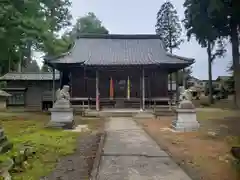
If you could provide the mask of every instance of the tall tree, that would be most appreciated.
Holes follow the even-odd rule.
[[[14,70],[17,63],[21,62],[21,66],[31,62],[31,53],[32,49],[39,49],[48,52],[48,49],[44,48],[53,41],[56,37],[56,33],[63,28],[69,25],[71,16],[69,12],[69,8],[70,4],[69,0],[40,0],[36,1],[14,0],[5,0],[0,3],[0,42],[1,40],[0,49],[0,53],[1,73],[5,73],[10,70]]]
[[[185,16],[184,23],[185,27],[187,30],[187,35],[190,40],[191,36],[195,36],[195,37],[198,42],[202,47],[206,48],[208,57],[208,72],[209,80],[208,84],[209,92],[209,103],[213,103],[212,88],[212,64],[213,60],[217,57],[222,57],[225,51],[224,46],[223,39],[219,38],[219,34],[217,30],[212,26],[211,22],[211,18],[207,11],[210,3],[210,1],[205,1],[202,4],[200,3],[204,1],[198,0],[186,0],[184,4],[185,10]]]
[[[240,18],[239,20],[240,14],[240,1],[238,0],[214,0],[209,6],[209,13],[211,17],[212,21],[211,20],[212,25],[216,28],[219,33],[221,37],[226,37],[230,38],[232,46],[232,55],[233,69],[234,83],[235,93],[234,102],[236,106],[236,107],[240,108],[240,84],[239,80],[240,76],[240,71],[239,56],[240,58],[239,49],[239,34]]]
[[[38,65],[36,60],[32,60],[31,62],[27,64],[25,68],[23,68],[23,72],[33,72],[37,73],[40,72],[40,69]]]
[[[164,43],[167,50],[171,53],[172,53],[172,50],[179,47],[183,40],[180,38],[181,36],[182,31],[181,24],[178,17],[177,12],[173,5],[170,1],[166,1],[168,2],[163,3],[160,9],[157,14],[157,22],[155,26],[156,28],[156,33],[160,36]]]
[[[45,16],[46,20],[49,24],[48,23],[51,32],[55,33],[58,32],[65,27],[67,27],[71,25],[71,22],[72,16],[70,12],[69,8],[71,5],[71,4],[70,0],[40,0],[42,4],[44,16]]]
[[[0,46],[0,52],[1,54],[0,61],[2,65],[2,74],[13,68],[15,64],[19,62],[19,61],[23,56],[23,46],[27,41],[29,39],[33,39],[37,41],[39,40],[39,35],[42,30],[41,22],[42,22],[40,11],[41,8],[37,2],[37,1],[10,0],[6,0],[0,3],[0,41],[2,42]]]
[[[102,22],[98,19],[94,13],[90,12],[87,15],[79,18],[73,28],[72,34],[75,36],[77,36],[82,33],[102,34],[108,34],[109,32],[102,24]]]

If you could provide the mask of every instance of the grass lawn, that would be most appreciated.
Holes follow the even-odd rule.
[[[214,110],[205,110],[197,112],[197,116],[201,127],[198,132],[180,133],[173,132],[167,129],[170,125],[174,117],[163,117],[158,120],[143,120],[139,122],[144,128],[156,141],[156,142],[172,156],[174,160],[182,166],[193,179],[216,180],[240,180],[240,169],[235,165],[234,160],[230,153],[230,148],[234,145],[240,145],[240,115],[238,111],[222,110]]]
[[[80,133],[58,130],[48,129],[44,128],[50,117],[46,114],[26,113],[10,114],[6,113],[2,113],[0,116],[0,121],[2,125],[9,140],[14,144],[14,149],[4,155],[0,155],[0,159],[4,159],[14,153],[24,145],[30,145],[36,151],[36,155],[31,159],[29,160],[30,168],[21,172],[13,173],[13,180],[36,180],[52,171],[61,156],[63,156],[74,153],[76,146],[76,141],[79,136],[84,135],[84,133]],[[81,121],[80,118],[77,118],[77,123],[82,122],[80,123],[89,124],[91,129],[96,129],[99,123],[96,123],[96,121]]]

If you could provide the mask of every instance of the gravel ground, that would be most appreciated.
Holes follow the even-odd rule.
[[[80,137],[77,142],[78,144],[76,152],[73,155],[67,156],[61,159],[57,165],[54,171],[46,177],[41,178],[41,180],[85,180],[89,179],[93,165],[97,149],[98,149],[98,145],[102,134],[100,133],[96,133],[98,134],[92,134]]]

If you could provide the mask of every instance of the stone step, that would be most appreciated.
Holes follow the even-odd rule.
[[[171,116],[175,115],[175,112],[173,110],[169,109],[165,109],[161,108],[162,109],[155,109],[154,111],[154,115],[157,116]]]
[[[100,112],[99,116],[100,115],[102,117],[132,117],[136,115],[138,113],[134,112]]]

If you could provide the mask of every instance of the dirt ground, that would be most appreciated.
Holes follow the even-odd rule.
[[[209,111],[202,111],[197,113],[198,119],[201,126],[198,132],[184,133],[174,132],[169,129],[171,122],[174,117],[165,117],[155,120],[144,120],[138,121],[155,141],[172,156],[175,161],[191,176],[193,180],[240,180],[240,170],[235,163],[234,159],[229,152],[232,145],[240,145],[240,116],[238,112],[234,111],[213,110]]]

